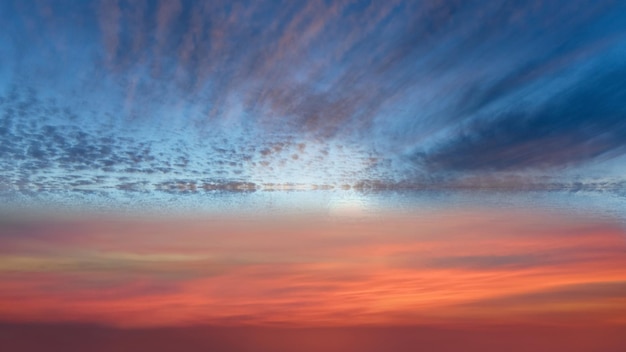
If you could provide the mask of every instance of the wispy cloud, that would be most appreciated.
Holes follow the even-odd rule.
[[[622,67],[592,72],[567,91],[553,97],[540,106],[521,106],[469,124],[449,140],[434,148],[432,152],[417,156],[418,162],[424,162],[427,168],[434,170],[453,170],[457,171],[541,168],[560,166],[583,162],[600,157],[608,157],[623,153],[626,146],[626,111],[622,103],[626,98],[626,87],[624,83],[626,70]]]
[[[62,1],[46,3],[3,2],[0,48],[3,53],[0,90],[3,145],[4,188],[32,187],[43,182],[32,180],[34,174],[47,174],[46,184],[75,187],[66,177],[124,179],[106,182],[111,187],[132,188],[136,185],[238,183],[270,184],[295,183],[305,174],[325,185],[377,184],[387,189],[414,183],[440,185],[446,181],[509,172],[524,184],[539,173],[549,176],[563,167],[582,177],[597,177],[591,163],[620,164],[611,158],[624,157],[623,85],[624,4],[612,1],[510,2],[491,4],[475,1],[374,2],[326,1],[287,2],[279,1],[145,1],[105,0],[78,4]],[[264,152],[282,144],[282,151]],[[31,89],[28,98],[19,95]],[[297,145],[309,146],[303,153]]]
[[[258,219],[170,220],[148,221],[123,219],[40,222],[24,227],[6,224],[1,229],[8,234],[0,238],[0,276],[3,281],[0,302],[9,302],[20,296],[20,305],[0,304],[2,317],[14,321],[44,321],[61,317],[68,320],[130,326],[194,324],[231,325],[259,325],[287,324],[297,326],[454,324],[469,321],[488,323],[532,322],[540,314],[544,323],[562,324],[564,300],[568,302],[566,310],[578,318],[566,322],[571,325],[588,324],[591,316],[599,324],[614,324],[626,305],[620,294],[625,287],[623,230],[613,224],[535,213],[524,215],[490,211],[428,213],[421,216],[394,216],[360,221],[286,218],[281,223]]]

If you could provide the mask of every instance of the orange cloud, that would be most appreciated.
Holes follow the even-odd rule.
[[[283,219],[282,223],[250,218],[151,220],[88,220],[15,227],[13,235],[0,237],[0,304],[0,316],[9,321],[70,321],[102,323],[120,326],[152,326],[202,324],[221,325],[266,325],[311,326],[460,324],[475,322],[490,324],[625,324],[626,304],[625,244],[622,230],[613,224],[550,214],[520,213],[486,210],[427,213],[413,216],[388,214],[365,219],[307,217]]]

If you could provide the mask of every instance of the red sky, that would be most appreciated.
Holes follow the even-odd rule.
[[[68,349],[101,339],[123,351],[124,344],[147,346],[162,338],[161,348],[177,341],[199,346],[222,343],[225,351],[248,350],[240,339],[274,350],[291,350],[303,340],[312,350],[364,350],[385,344],[388,339],[455,349],[450,339],[483,350],[498,350],[513,341],[529,339],[543,346],[560,346],[565,350],[594,350],[594,343],[604,343],[604,350],[623,344],[618,337],[626,325],[626,243],[623,228],[614,222],[548,212],[485,209],[427,211],[410,215],[384,214],[361,216],[357,213],[328,216],[284,216],[280,222],[258,217],[169,218],[52,218],[4,223],[0,246],[0,338],[28,351],[31,340],[22,336],[34,336],[45,345],[51,336]],[[91,337],[72,337],[83,328],[93,332]],[[568,335],[580,336],[574,344]]]
[[[8,322],[76,322],[128,327],[182,326],[199,324],[322,327],[364,325],[437,325],[476,323],[561,325],[626,324],[626,244],[623,230],[618,225],[553,214],[484,210],[423,213],[417,216],[383,215],[367,218],[341,217],[314,217],[286,218],[282,224],[250,218],[134,220],[120,219],[51,220],[10,227],[0,239],[0,316]]]

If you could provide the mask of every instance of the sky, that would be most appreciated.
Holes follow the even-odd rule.
[[[257,350],[380,351],[392,339],[398,352],[420,343],[432,350],[499,350],[616,351],[626,348],[619,336],[626,333],[626,27],[625,1],[334,0],[271,1],[119,0],[0,0],[0,342],[17,351],[102,349],[172,351],[179,343],[195,351],[218,345],[224,352]]]
[[[0,226],[0,342],[15,351],[81,351],[186,350],[253,351],[373,351],[415,351],[416,346],[439,351],[532,351],[538,348],[554,351],[623,351],[626,328],[626,229],[615,221],[548,208],[500,208],[476,206],[388,213],[375,216],[278,216],[244,217],[237,213],[226,216],[155,218],[109,218],[96,213],[89,216],[5,219]]]
[[[211,1],[112,1],[3,1],[0,7],[0,133],[2,137],[0,189],[9,196],[31,198],[29,192],[99,191],[120,199],[119,191],[145,191],[147,203],[168,191],[276,189],[286,187],[367,189],[493,187],[518,189],[528,187],[569,189],[581,184],[597,189],[620,189],[624,181],[626,70],[623,59],[626,48],[626,11],[622,1],[507,1],[495,3],[480,1]]]
[[[585,217],[577,219],[565,214],[464,209],[444,211],[426,211],[414,216],[386,215],[384,219],[333,220],[315,217],[276,219],[214,218],[140,221],[80,219],[5,224],[0,255],[0,277],[3,283],[0,302],[21,302],[0,307],[0,316],[12,320],[48,322],[88,322],[123,327],[154,327],[187,325],[316,327],[401,325],[510,324],[516,323],[575,326],[626,324],[626,245],[623,227]]]

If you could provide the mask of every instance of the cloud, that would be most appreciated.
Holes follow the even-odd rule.
[[[14,302],[18,296],[22,305],[0,304],[2,316],[9,320],[47,321],[72,320],[134,327],[190,324],[200,320],[209,324],[244,325],[248,324],[267,325],[282,323],[292,326],[317,325],[419,324],[433,322],[494,321],[506,323],[525,316],[519,309],[548,314],[549,323],[561,318],[560,296],[571,312],[600,314],[604,323],[620,318],[618,312],[605,314],[605,306],[625,307],[620,295],[625,281],[622,231],[611,223],[600,223],[538,211],[526,214],[489,210],[412,212],[404,216],[387,215],[361,220],[319,217],[268,217],[247,217],[242,215],[143,218],[125,217],[36,218],[20,220],[10,218],[0,223],[0,277],[3,283],[0,302]],[[587,316],[575,322],[588,325]]]
[[[431,151],[415,154],[415,160],[419,163],[423,163],[427,169],[437,171],[473,171],[480,170],[489,171],[560,167],[583,162],[602,157],[608,157],[622,154],[626,145],[626,109],[622,102],[626,100],[626,67],[617,67],[597,71],[579,81],[569,89],[558,94],[545,103],[537,107],[524,105],[505,112],[469,123],[448,140],[435,147]]]
[[[152,67],[152,77],[141,76],[147,94],[172,79],[183,87],[192,88],[193,95],[213,103],[211,116],[222,119],[240,98],[254,120],[272,116],[269,120],[273,126],[277,120],[291,120],[290,124],[327,136],[363,128],[400,98],[408,99],[413,89],[429,83],[430,79],[456,71],[462,76],[474,69],[481,51],[497,60],[505,60],[506,40],[517,39],[523,47],[512,66],[489,73],[495,80],[493,87],[482,93],[483,97],[471,97],[477,90],[470,86],[484,83],[473,79],[461,93],[476,108],[497,91],[503,94],[538,72],[565,65],[562,55],[573,55],[593,44],[600,35],[564,44],[537,57],[528,56],[532,46],[558,44],[558,35],[580,38],[580,33],[607,10],[606,6],[590,5],[588,14],[571,17],[573,6],[523,6],[511,4],[484,7],[472,2],[426,2],[422,4],[396,3],[376,4],[335,2],[328,4],[313,1],[299,5],[274,3],[252,4],[236,3],[230,8],[219,2],[209,7],[200,3],[172,4],[142,11],[143,16],[126,16],[119,26],[126,29],[127,42],[143,42],[140,52],[129,47],[119,51],[118,64],[131,62]],[[530,27],[534,10],[541,18],[553,17],[555,22],[543,23],[537,28]],[[152,23],[156,23],[155,41],[139,40]],[[435,81],[433,94],[440,96],[452,93],[449,89]],[[104,41],[124,42],[117,34],[110,38],[107,27],[103,27]],[[476,22],[469,20],[483,12],[491,16],[489,21]],[[532,41],[542,34],[539,30],[550,31],[549,40]],[[555,21],[568,16],[573,20],[560,26]],[[514,17],[518,23],[510,24]]]
[[[464,303],[463,306],[471,310],[487,312],[497,310],[511,314],[516,314],[520,317],[536,317],[540,316],[544,319],[561,320],[563,324],[570,324],[574,320],[583,318],[598,321],[606,319],[617,311],[623,311],[621,304],[626,293],[626,281],[614,281],[612,282],[591,282],[556,285],[541,290],[501,297],[495,297],[487,299]],[[560,314],[555,314],[556,310]]]
[[[622,3],[616,2],[575,1],[484,4],[479,1],[304,1],[145,1],[105,0],[73,7],[62,1],[49,3],[3,2],[1,47],[3,72],[0,78],[0,135],[10,143],[0,145],[0,163],[7,171],[1,180],[3,189],[42,188],[143,191],[189,189],[221,183],[294,184],[301,181],[326,185],[357,185],[357,189],[453,188],[470,184],[454,177],[504,171],[514,172],[526,184],[526,171],[576,165],[584,176],[586,163],[623,155],[623,68],[616,59],[624,42]]]

